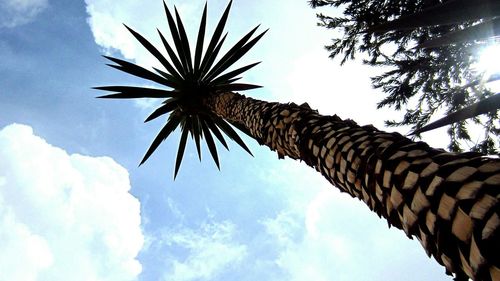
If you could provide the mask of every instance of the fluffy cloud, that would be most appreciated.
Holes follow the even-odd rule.
[[[0,3],[0,27],[6,27],[10,28],[31,22],[34,18],[48,6],[48,0],[2,0]]]
[[[417,240],[409,240],[403,232],[394,228],[388,229],[387,224],[373,213],[361,202],[335,190],[313,170],[294,162],[283,163],[276,170],[286,170],[291,174],[301,175],[290,179],[271,176],[278,192],[289,198],[288,205],[274,217],[262,221],[271,241],[273,241],[278,253],[274,261],[277,267],[285,273],[284,279],[293,281],[314,280],[375,280],[450,280],[444,273],[444,269],[433,260],[427,257]],[[408,272],[415,272],[415,268],[419,268],[419,272],[408,276]]]
[[[125,58],[134,60],[140,64],[149,66],[154,64],[158,64],[154,58],[148,53],[126,29],[123,25],[124,23],[140,33],[157,46],[162,45],[156,30],[157,26],[168,39],[169,34],[164,13],[162,1],[147,1],[125,0],[121,1],[105,0],[85,0],[87,12],[89,16],[88,21],[96,43],[109,53],[115,51],[120,52]],[[202,2],[193,4],[179,3],[178,8],[182,13],[183,21],[186,27],[188,34],[192,34],[197,31],[194,27],[199,25],[188,24],[190,19],[199,19]],[[172,8],[172,1],[168,1],[169,8]],[[147,11],[147,17],[145,17],[143,12],[137,11]]]
[[[226,271],[230,267],[238,264],[247,256],[247,250],[246,246],[234,241],[235,230],[235,225],[227,221],[221,222],[205,222],[197,229],[193,229],[184,227],[176,230],[172,230],[168,231],[163,234],[162,241],[171,252],[175,249],[182,249],[186,254],[184,258],[180,259],[178,255],[169,259],[169,270],[165,275],[165,280],[174,281],[209,280],[216,280],[218,275]]]
[[[0,280],[134,280],[141,271],[141,264],[135,259],[143,243],[143,235],[140,228],[140,203],[129,193],[130,185],[127,171],[111,159],[106,157],[91,157],[75,154],[70,155],[62,149],[52,146],[40,137],[34,135],[32,130],[29,126],[13,124],[0,130],[0,237],[2,252],[0,259]]]
[[[312,108],[317,109],[323,114],[327,114],[331,115],[336,114],[343,118],[348,118],[353,119],[360,124],[373,124],[383,130],[384,120],[389,119],[397,119],[401,115],[393,110],[384,109],[376,110],[376,103],[380,100],[381,96],[378,91],[373,89],[370,83],[370,77],[376,75],[379,69],[375,69],[365,65],[361,65],[357,62],[348,62],[341,66],[338,60],[329,60],[325,59],[325,54],[318,43],[317,50],[304,54],[292,61],[289,71],[285,74],[286,84],[284,87],[289,87],[289,91],[284,91],[286,96],[277,97],[284,101],[287,99],[302,102],[307,101]],[[297,81],[307,81],[307,83],[297,83]],[[371,114],[359,114],[362,112],[368,112]]]
[[[128,33],[123,25],[124,22],[135,29],[139,18],[143,18],[145,22],[150,22],[151,16],[145,17],[136,12],[140,10],[147,11],[154,11],[154,9],[142,7],[144,5],[151,5],[152,1],[143,2],[137,1],[122,1],[118,2],[102,0],[86,0],[87,12],[89,15],[88,22],[92,31],[96,43],[107,51],[117,50],[121,52],[123,56],[129,59],[136,59],[138,56],[138,45],[132,39],[130,33]],[[138,15],[135,18],[131,15]]]

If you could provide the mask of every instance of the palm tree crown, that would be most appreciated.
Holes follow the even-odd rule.
[[[137,32],[125,25],[132,34],[163,66],[164,70],[154,68],[154,72],[132,63],[116,58],[104,56],[115,63],[109,66],[141,78],[149,80],[166,87],[170,90],[143,87],[121,86],[112,86],[96,87],[95,89],[114,92],[114,94],[104,95],[99,98],[116,98],[120,99],[139,98],[158,98],[165,99],[160,106],[144,121],[147,122],[169,113],[167,121],[154,140],[144,156],[140,164],[144,163],[164,140],[179,126],[181,130],[181,136],[176,159],[174,179],[178,173],[189,134],[195,141],[198,154],[201,161],[201,140],[204,139],[216,165],[220,168],[219,161],[213,134],[227,150],[228,148],[222,132],[251,154],[251,152],[231,126],[221,118],[205,108],[202,100],[212,95],[229,91],[242,91],[262,87],[257,85],[238,83],[234,83],[242,77],[236,77],[259,63],[250,64],[231,71],[227,71],[230,67],[251,49],[264,34],[267,30],[252,38],[258,26],[253,29],[242,38],[217,61],[218,56],[227,34],[223,36],[223,32],[229,13],[232,1],[230,1],[218,23],[206,49],[203,55],[207,13],[207,5],[205,5],[200,25],[193,57],[184,26],[178,12],[175,7],[175,20],[164,1],[164,7],[173,43],[173,48],[158,29],[159,35],[168,55],[168,59],[154,46],[150,42]]]

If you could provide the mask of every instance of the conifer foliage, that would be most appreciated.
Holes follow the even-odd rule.
[[[364,62],[372,66],[382,66],[385,72],[372,78],[373,86],[382,90],[386,95],[378,104],[378,108],[387,107],[406,111],[401,120],[387,120],[385,125],[392,126],[409,125],[417,137],[422,132],[446,125],[450,125],[448,132],[450,139],[449,150],[459,151],[465,148],[491,154],[498,152],[498,137],[500,133],[500,124],[497,111],[500,107],[500,96],[485,87],[488,82],[499,79],[500,75],[481,72],[475,67],[479,59],[480,50],[494,43],[500,34],[500,2],[492,0],[451,0],[447,1],[433,0],[390,0],[384,1],[362,0],[358,1],[346,0],[310,0],[311,7],[329,6],[336,7],[344,12],[341,16],[334,17],[319,13],[319,26],[340,31],[342,35],[333,39],[331,44],[326,46],[331,58],[341,57],[342,64],[359,54],[363,54]],[[472,139],[469,133],[470,123],[482,126],[484,133],[481,140]],[[446,117],[430,124],[431,118],[436,119],[444,110]],[[464,147],[464,141],[470,147]]]

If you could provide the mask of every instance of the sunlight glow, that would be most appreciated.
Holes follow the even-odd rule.
[[[475,66],[476,69],[479,73],[483,73],[483,80],[486,81],[493,75],[500,74],[500,44],[491,44],[479,51],[479,60]],[[487,84],[487,88],[495,92],[500,92],[500,80],[492,81]]]
[[[500,73],[500,44],[493,44],[485,48],[480,51],[480,58],[477,67],[480,72],[484,72],[486,77],[496,73]]]

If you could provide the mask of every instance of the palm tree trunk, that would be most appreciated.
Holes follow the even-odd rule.
[[[270,103],[246,97],[237,93],[228,92],[210,96],[205,101],[206,106],[215,114],[236,125],[241,126],[262,145],[266,145],[278,153],[279,158],[288,157],[301,160],[318,171],[337,188],[365,202],[371,210],[388,220],[388,224],[403,230],[411,240],[414,235],[420,241],[427,254],[446,267],[446,273],[456,273],[456,280],[466,280],[467,276],[475,280],[500,280],[500,161],[498,157],[489,157],[474,153],[451,153],[432,148],[423,142],[414,142],[397,133],[389,133],[377,130],[374,126],[360,126],[350,120],[343,120],[337,116],[323,116],[305,105]]]

